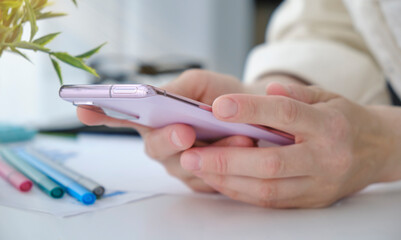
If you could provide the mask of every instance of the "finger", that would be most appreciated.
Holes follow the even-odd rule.
[[[323,112],[310,105],[288,98],[280,96],[263,96],[239,94],[231,94],[217,98],[213,104],[213,114],[220,120],[229,122],[244,123],[258,124],[276,128],[294,135],[306,134],[311,135],[315,133],[324,131],[324,124],[326,116]]]
[[[187,182],[195,176],[192,173],[182,168],[179,161],[181,152],[177,152],[177,153],[168,157],[164,160],[160,161],[164,166],[169,174],[180,179],[185,182]],[[214,143],[213,142],[213,146],[219,146],[223,147],[225,146],[248,147],[252,147],[256,145],[253,140],[247,137],[241,136],[233,136],[231,137],[225,138]],[[204,143],[198,141],[193,145],[198,145],[200,143],[205,146],[211,146]]]
[[[180,166],[179,161],[179,155],[181,154],[176,154],[163,161],[159,162],[164,165],[165,168],[170,175],[179,179],[183,182],[189,187],[193,190],[199,192],[213,193],[216,191],[208,185],[201,179],[193,174],[185,170]]]
[[[179,156],[176,158],[169,158],[169,159],[162,162],[161,162],[164,166],[168,173],[172,176],[179,179],[189,187],[193,190],[199,192],[212,193],[216,192],[214,189],[207,184],[200,178],[184,170],[179,164],[178,160]]]
[[[199,178],[194,176],[194,177],[185,180],[184,183],[193,190],[197,192],[208,193],[216,193],[216,190],[212,187],[205,183],[203,179]]]
[[[324,90],[316,86],[304,86],[297,84],[285,84],[274,82],[267,85],[266,90],[267,95],[279,95],[289,97],[297,100],[302,102],[312,104],[320,102],[326,102],[334,98],[338,97],[338,95]]]
[[[178,78],[164,86],[162,88],[171,93],[176,94],[196,100],[197,100],[210,105],[215,98],[225,93],[238,92],[237,88],[235,86],[239,85],[238,81],[234,78],[230,76],[225,75],[203,70],[189,70],[181,74]]]
[[[257,200],[258,204],[267,205],[272,207],[280,201],[291,200],[299,197],[305,194],[313,185],[313,181],[308,177],[304,177],[280,179],[272,179],[266,180],[244,177],[228,176],[224,176],[212,174],[208,174],[206,175],[201,175],[204,182],[216,188],[220,191],[224,190],[232,196],[229,196],[235,198],[239,195],[245,195],[253,199]]]
[[[256,142],[250,138],[249,137],[241,136],[231,136],[226,138],[225,138],[211,144],[211,146],[220,147],[228,146],[233,147],[254,147],[256,146]]]
[[[97,125],[103,125],[108,118],[104,113],[102,109],[97,107],[91,106],[87,106],[83,107],[78,105],[77,110],[77,115],[80,121],[86,125],[92,126]]]
[[[163,160],[170,156],[187,149],[191,147],[195,143],[196,134],[193,128],[187,125],[183,124],[173,124],[159,129],[155,129],[149,132],[144,136],[145,148],[147,154],[152,158],[160,160]]]
[[[311,175],[318,171],[311,152],[304,147],[304,144],[296,144],[283,147],[261,148],[217,147],[197,148],[193,148],[184,152],[181,156],[181,166],[188,171],[195,173],[199,172],[204,173],[209,173],[221,175],[227,175],[253,177],[257,178],[266,179],[294,177]]]
[[[80,121],[86,125],[90,126],[103,125],[110,127],[122,127],[133,128],[137,130],[142,136],[147,132],[151,130],[151,128],[140,125],[127,120],[117,119],[108,116],[104,114],[102,110],[100,108],[91,106],[87,106],[83,107],[79,106],[77,109],[77,114]]]

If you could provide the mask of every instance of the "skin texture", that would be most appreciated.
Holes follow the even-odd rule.
[[[165,167],[169,174],[180,179],[192,189],[199,192],[207,192],[212,193],[217,191],[205,183],[202,179],[196,176],[184,169],[180,166],[180,157],[182,152],[194,146],[227,146],[250,147],[254,146],[254,140],[240,136],[235,136],[212,143],[199,142],[195,140],[195,131],[189,126],[182,124],[175,124],[159,129],[153,129],[146,127],[127,121],[115,119],[80,107],[77,110],[78,117],[84,124],[91,125],[105,125],[111,127],[131,127],[136,129],[141,135],[145,143],[145,150],[148,155],[159,162]],[[179,78],[162,88],[169,92],[181,95],[211,105],[218,96],[230,93],[244,93],[247,91],[241,83],[235,78],[228,76],[210,72],[198,70],[190,70],[183,73]]]
[[[400,155],[400,134],[393,129],[400,129],[401,111],[397,108],[378,106],[360,106],[340,96],[312,86],[305,86],[289,76],[270,76],[252,86],[244,86],[234,78],[214,73],[197,70],[187,72],[164,88],[168,91],[188,97],[212,105],[214,116],[222,121],[265,125],[285,131],[295,136],[296,143],[290,146],[268,147],[257,147],[254,140],[243,136],[234,136],[211,143],[195,141],[195,133],[190,126],[178,124],[159,129],[151,129],[129,122],[115,119],[78,107],[78,116],[82,122],[89,125],[128,126],[137,129],[143,137],[148,155],[163,164],[170,174],[180,179],[195,191],[208,192],[219,192],[233,199],[264,207],[281,208],[304,208],[327,207],[343,197],[353,194],[372,183],[397,180],[401,178]],[[264,84],[265,95],[260,95],[260,89]]]

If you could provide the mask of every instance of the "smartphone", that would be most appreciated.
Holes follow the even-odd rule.
[[[211,141],[230,136],[237,135],[241,135],[256,139],[263,140],[280,145],[286,145],[294,143],[294,137],[287,133],[268,127],[256,125],[240,123],[231,123],[218,120],[213,116],[211,106],[188,98],[170,93],[162,89],[143,84],[126,84],[122,85],[63,85],[60,89],[59,94],[61,98],[74,104],[114,118],[128,120],[146,126],[154,128],[158,128],[173,124],[180,123],[190,125],[195,129],[197,139]]]

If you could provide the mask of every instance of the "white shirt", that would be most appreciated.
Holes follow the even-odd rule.
[[[361,104],[389,104],[390,100],[385,81],[388,79],[400,97],[401,94],[401,0],[287,0],[276,12],[268,29],[266,44],[256,47],[249,56],[248,62],[244,77],[247,82],[255,81],[266,74],[281,73],[291,74],[306,81],[342,95]]]

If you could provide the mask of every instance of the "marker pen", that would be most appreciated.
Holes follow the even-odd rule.
[[[6,143],[22,141],[26,141],[31,139],[36,135],[37,131],[35,130],[16,125],[0,123],[0,143]]]
[[[65,166],[54,161],[40,153],[31,148],[28,148],[24,150],[29,154],[35,157],[42,162],[46,164],[52,168],[70,178],[90,191],[95,194],[97,198],[99,198],[104,194],[105,190],[105,188],[99,184],[92,180],[84,176]]]
[[[36,184],[37,184],[40,189],[50,196],[54,198],[61,198],[64,194],[64,189],[51,180],[46,176],[17,156],[9,149],[2,149],[0,152],[4,159]]]
[[[30,164],[36,168],[51,179],[66,189],[67,193],[81,202],[86,205],[92,205],[96,200],[96,196],[91,192],[90,192],[82,186],[70,178],[62,174],[56,170],[45,164],[35,157],[27,153],[24,149],[20,147],[21,148],[13,148],[12,151],[19,157],[23,159]]]
[[[0,176],[3,178],[16,188],[22,192],[26,192],[30,191],[33,185],[32,181],[31,181],[11,166],[4,162],[0,156]]]

